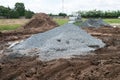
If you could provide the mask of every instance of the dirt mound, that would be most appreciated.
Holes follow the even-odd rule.
[[[39,28],[44,27],[42,28],[48,27],[46,28],[50,27],[48,28],[54,28],[52,27],[58,26],[47,14],[43,13],[37,13],[37,14],[33,16],[33,17],[27,24],[23,26],[25,28],[23,29],[32,28]]]
[[[97,28],[102,27],[111,27],[111,25],[110,25],[102,20],[103,19],[89,19],[85,21],[79,26],[84,27],[93,27]]]
[[[34,16],[33,17],[28,23],[16,30],[4,32],[0,33],[0,41],[1,43],[7,41],[11,41],[21,39],[23,39],[30,36],[32,34],[41,33],[39,32],[44,32],[53,28],[59,25],[51,19],[47,14],[43,13],[39,13]]]

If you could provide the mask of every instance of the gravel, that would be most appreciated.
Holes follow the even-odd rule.
[[[84,27],[93,27],[97,28],[102,27],[110,27],[112,25],[110,25],[102,20],[103,19],[89,19],[85,21],[79,26]]]
[[[66,23],[68,24],[65,24],[61,26],[55,28],[46,32],[37,34],[34,35],[22,42],[12,47],[13,50],[23,54],[25,53],[27,55],[38,55],[41,60],[46,61],[55,59],[64,58],[68,58],[74,55],[85,55],[89,53],[87,52],[93,51],[97,49],[105,46],[105,44],[99,39],[93,37],[89,34],[83,30],[79,27],[74,25],[75,24]]]

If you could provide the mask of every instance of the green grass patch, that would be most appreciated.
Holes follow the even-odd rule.
[[[120,24],[120,19],[116,18],[117,19],[107,18],[102,20],[109,24]],[[83,22],[88,19],[90,18],[82,18],[82,20]],[[80,25],[82,23],[78,22],[75,22],[76,25]],[[97,17],[96,19],[98,19]]]
[[[7,30],[14,30],[21,26],[22,25],[16,24],[12,24],[14,25],[0,25],[0,31]]]
[[[62,25],[68,22],[68,19],[54,19],[54,21],[58,23],[60,25]]]
[[[119,23],[120,25],[120,19],[116,18],[106,18],[102,20],[110,24],[113,23]],[[82,18],[83,22],[84,21],[89,18]],[[97,17],[97,19],[98,19],[98,18]]]
[[[103,19],[104,21],[110,24],[111,23],[119,23],[120,25],[120,19],[116,18],[117,19]]]

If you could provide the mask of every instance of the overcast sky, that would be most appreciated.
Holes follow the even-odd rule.
[[[69,13],[69,14],[75,11],[82,10],[91,10],[95,9],[100,10],[120,10],[120,0],[64,0],[64,12]],[[15,3],[18,2],[23,2],[25,5],[26,9],[29,9],[35,12],[39,12],[52,13],[56,14],[60,12],[62,12],[62,0],[0,0],[0,5],[6,6],[6,7],[8,6],[12,8],[13,8]]]

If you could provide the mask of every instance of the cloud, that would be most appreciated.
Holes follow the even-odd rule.
[[[100,10],[120,10],[120,1],[118,0],[64,0],[64,12],[69,13],[80,10],[91,10],[95,9]],[[39,12],[52,13],[56,13],[56,14],[62,11],[62,0],[33,0],[35,1],[31,0],[1,0],[0,3],[0,5],[9,6],[13,8],[15,3],[18,2],[23,2],[25,5],[26,9],[29,9],[35,12]]]

